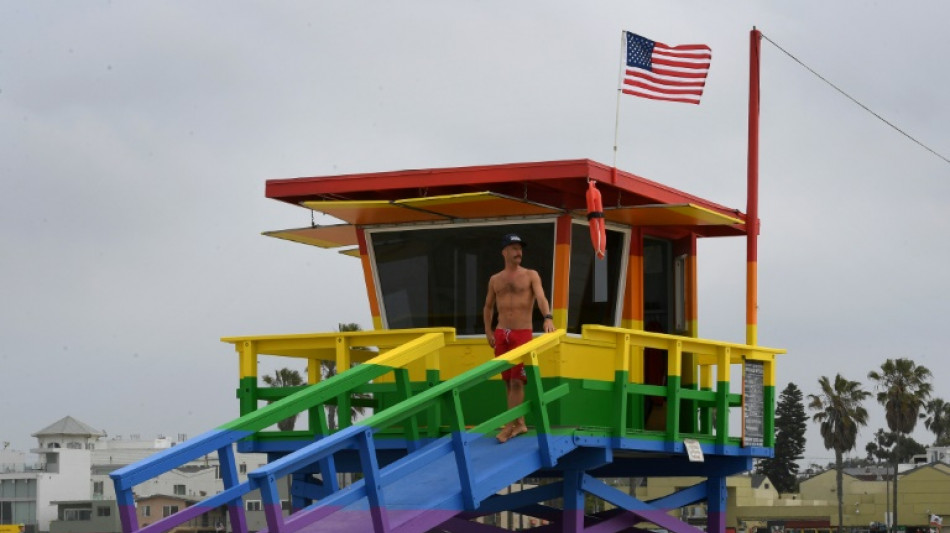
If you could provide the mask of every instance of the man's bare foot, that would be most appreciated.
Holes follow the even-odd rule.
[[[498,434],[496,437],[499,443],[505,443],[509,439],[514,428],[514,425],[510,424],[506,424]]]
[[[512,430],[509,435],[509,439],[528,432],[528,429],[526,425],[516,425],[518,426],[513,426]]]
[[[524,425],[519,425],[511,424],[505,426],[496,438],[500,443],[504,443],[516,436],[526,433],[529,429]]]

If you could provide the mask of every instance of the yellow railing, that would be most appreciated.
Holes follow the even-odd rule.
[[[539,370],[542,377],[580,380],[587,386],[601,390],[618,389],[608,408],[617,410],[606,424],[619,436],[631,431],[649,431],[644,419],[633,415],[652,397],[664,401],[666,440],[677,441],[685,434],[714,437],[717,443],[725,444],[729,436],[728,416],[713,417],[716,412],[725,413],[743,403],[741,384],[733,384],[732,371],[745,372],[747,362],[757,362],[762,368],[764,446],[771,447],[774,437],[774,393],[776,355],[786,352],[781,349],[588,324],[580,336],[566,336],[555,349],[540,354]],[[422,333],[440,333],[444,338],[444,347],[426,351],[426,357],[389,362],[398,367],[405,368],[410,382],[430,386],[460,374],[493,359],[492,351],[483,338],[456,338],[452,328],[366,331],[226,338],[221,340],[234,344],[239,355],[241,383],[241,415],[257,410],[261,401],[279,399],[293,393],[293,389],[276,390],[257,387],[258,357],[263,355],[304,359],[308,361],[308,384],[320,381],[320,366],[325,361],[333,361],[341,372],[355,363],[362,363],[401,344],[417,340]],[[645,383],[644,354],[649,348],[666,354],[665,384]],[[348,394],[337,398],[341,428],[350,424],[349,414],[352,397]],[[362,389],[369,392],[395,386],[396,374],[388,373]],[[311,427],[322,421],[311,417]],[[630,406],[619,398],[632,398]],[[616,382],[618,374],[623,375],[623,383]]]

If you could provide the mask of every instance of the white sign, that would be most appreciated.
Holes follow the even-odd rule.
[[[684,443],[688,456],[690,462],[704,462],[704,457],[699,441],[692,439],[684,439]]]

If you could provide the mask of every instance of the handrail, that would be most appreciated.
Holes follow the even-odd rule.
[[[246,533],[242,496],[260,488],[270,532],[289,533],[296,530],[295,515],[283,520],[275,480],[318,462],[323,473],[335,473],[333,454],[345,448],[358,451],[366,481],[341,492],[332,474],[313,507],[332,502],[336,505],[366,496],[376,510],[384,506],[381,485],[407,473],[397,467],[380,469],[376,463],[373,434],[404,421],[407,447],[411,453],[418,446],[419,426],[415,416],[427,409],[449,423],[452,435],[441,445],[425,448],[425,453],[451,448],[458,464],[464,506],[472,510],[488,495],[479,490],[467,454],[466,434],[486,432],[526,414],[537,430],[542,465],[554,466],[557,452],[552,448],[547,405],[568,393],[567,383],[543,390],[538,357],[567,338],[563,330],[540,336],[522,346],[444,381],[439,380],[441,348],[455,342],[453,328],[421,329],[224,338],[237,349],[242,379],[240,418],[151,457],[112,472],[124,532],[158,533],[180,524],[214,506],[228,505],[234,532]],[[785,350],[597,325],[585,325],[579,343],[613,350],[614,382],[591,382],[593,389],[614,390],[611,436],[622,439],[630,429],[645,430],[627,421],[628,399],[642,402],[651,396],[664,398],[669,406],[663,438],[669,446],[680,441],[680,404],[705,410],[702,435],[715,435],[715,446],[727,445],[729,416],[719,416],[712,427],[710,411],[738,406],[744,397],[729,390],[729,365],[762,362],[768,380],[774,384],[774,358]],[[219,454],[225,491],[138,530],[132,493],[133,486],[212,452]],[[312,442],[249,474],[246,482],[238,482],[232,444],[256,435],[290,415],[310,410]],[[462,412],[460,394],[522,361],[529,380],[525,402],[467,428]],[[311,361],[335,360],[341,373],[314,386],[280,389],[261,395],[256,386],[258,354],[305,358]],[[391,384],[401,401],[331,435],[321,406],[339,400],[341,411],[350,394],[376,386],[369,384],[392,371],[394,378]],[[644,349],[667,350],[667,378],[667,385],[644,384]],[[428,386],[417,392],[409,381],[408,366],[425,358]],[[679,378],[690,365],[695,381],[680,387]],[[385,512],[372,515],[379,531],[387,529]],[[431,419],[427,435],[436,436],[441,422]],[[376,346],[384,353],[363,359],[371,353],[358,348]],[[772,446],[774,437],[767,426],[765,447]],[[258,408],[263,395],[274,402]],[[766,423],[773,423],[774,412],[766,412]],[[318,379],[311,364],[310,383]],[[357,359],[366,364],[350,366]]]
[[[354,426],[312,443],[255,470],[248,475],[271,500],[278,502],[276,481],[320,460],[329,458],[338,450],[355,447],[360,450],[362,471],[366,477],[361,485],[352,485],[346,495],[315,503],[305,509],[310,511],[331,505],[338,509],[363,497],[369,497],[378,531],[387,531],[385,512],[377,512],[382,506],[382,484],[407,474],[403,472],[397,477],[398,465],[382,473],[372,458],[372,434],[425,410],[432,404],[442,401],[447,397],[451,402],[452,431],[451,446],[459,465],[463,500],[470,511],[491,493],[477,492],[464,435],[486,430],[526,414],[533,415],[540,425],[536,425],[543,465],[551,467],[557,459],[551,445],[546,410],[550,403],[566,394],[568,386],[562,385],[543,393],[538,367],[538,354],[555,347],[566,334],[563,330],[543,335],[492,360],[429,388],[383,411],[361,421],[361,427]],[[525,363],[528,378],[537,394],[520,405],[510,409],[472,429],[466,429],[461,410],[459,392],[478,384],[521,362]],[[269,532],[292,533],[312,522],[312,517],[302,524],[293,518],[285,521],[278,507],[272,512],[265,511]]]
[[[766,382],[774,385],[775,371],[775,356],[787,352],[783,349],[773,348],[598,325],[584,325],[581,336],[586,340],[605,343],[616,349],[614,387],[617,407],[612,430],[615,438],[625,436],[627,429],[626,397],[642,402],[644,397],[659,397],[664,399],[667,406],[664,440],[668,446],[677,450],[682,447],[680,426],[681,416],[680,401],[705,403],[724,413],[731,406],[742,405],[743,395],[730,392],[730,365],[754,361],[763,364]],[[643,382],[643,351],[647,347],[667,352],[667,385],[650,385]],[[765,426],[764,447],[772,447],[774,442],[774,401],[766,401],[764,417]],[[720,450],[727,444],[729,437],[729,416],[718,416],[715,421],[715,446]],[[691,384],[699,389],[686,388],[679,380],[688,361],[699,369],[699,381]],[[702,422],[712,432],[712,418],[708,406],[706,419]],[[712,369],[716,370],[718,384],[714,389],[712,381]]]
[[[413,338],[372,359],[368,363],[341,373],[325,381],[318,387],[310,387],[294,393],[284,399],[243,415],[233,421],[131,465],[119,468],[111,473],[120,509],[120,520],[126,533],[138,530],[134,498],[132,490],[135,485],[209,454],[217,450],[232,510],[232,521],[243,523],[243,516],[236,517],[233,508],[243,495],[256,488],[253,482],[238,483],[231,446],[236,442],[278,422],[287,416],[289,412],[298,413],[323,404],[352,389],[436,352],[446,344],[446,337],[454,337],[454,329],[416,331]],[[392,343],[401,337],[390,334],[382,335],[373,332],[349,332],[334,334],[332,338],[354,340],[371,345],[367,338],[375,337],[376,343]],[[177,518],[170,516],[148,526],[148,531],[165,531],[161,527],[178,525]],[[220,495],[205,499],[192,507],[196,509],[203,508],[210,500],[219,501]],[[244,352],[242,366],[249,367]],[[237,338],[237,342],[250,343],[246,338]],[[407,333],[402,331],[401,338],[407,338]]]

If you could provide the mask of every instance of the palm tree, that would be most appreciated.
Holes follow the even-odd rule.
[[[924,422],[926,428],[935,434],[935,446],[944,446],[950,443],[950,404],[939,398],[935,398],[926,403],[926,409],[927,417]]]
[[[264,375],[261,380],[270,387],[291,387],[303,385],[305,382],[301,375],[297,370],[293,370],[286,368],[282,368],[275,371],[273,376],[269,375]],[[282,431],[292,431],[294,428],[297,414],[286,418],[277,423],[278,429]]]
[[[930,396],[932,389],[930,382],[932,375],[929,369],[906,358],[899,358],[895,360],[887,359],[881,366],[880,371],[870,371],[868,377],[876,382],[877,399],[885,408],[886,419],[889,429],[899,437],[911,433],[915,428],[918,418],[922,416],[920,412]],[[897,508],[898,478],[898,461],[895,453],[893,460],[893,524],[898,524]]]
[[[838,529],[839,533],[843,530],[843,454],[855,447],[859,427],[867,424],[868,413],[861,403],[872,394],[864,391],[859,382],[848,380],[837,374],[833,386],[825,375],[819,379],[820,391],[819,395],[809,394],[809,408],[815,412],[812,419],[820,424],[820,432],[823,438],[825,448],[835,452],[835,461],[838,503]]]
[[[332,360],[323,360],[321,370],[323,379],[327,379],[334,376],[338,373],[336,362]],[[327,415],[327,422],[328,428],[332,431],[337,428],[337,417],[338,405],[326,405]],[[353,332],[362,330],[358,324],[354,323],[338,323],[338,332]],[[351,405],[350,410],[351,420],[357,416],[364,414],[366,408],[351,401]],[[360,393],[353,395],[352,400],[370,398],[367,394]]]

